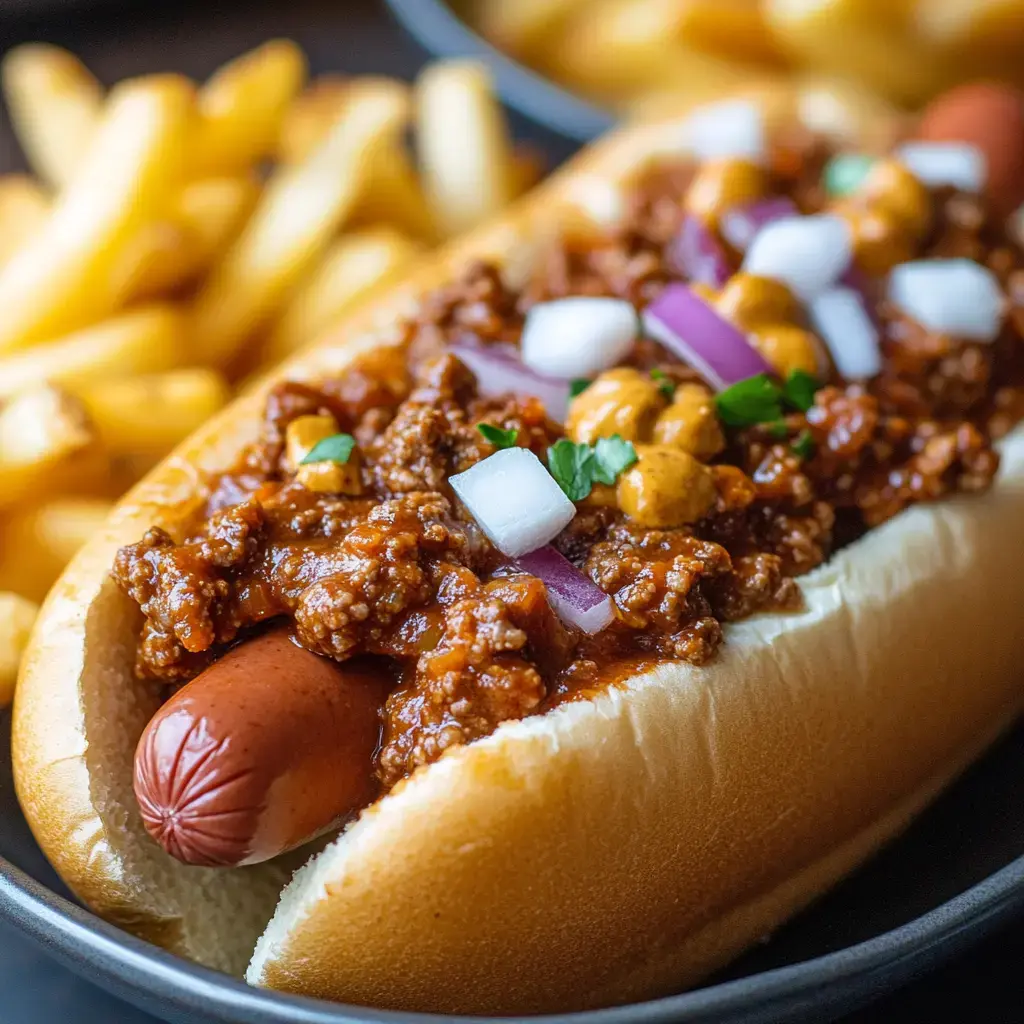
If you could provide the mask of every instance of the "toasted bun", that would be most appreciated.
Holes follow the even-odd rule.
[[[512,1014],[594,1007],[660,994],[694,981],[767,933],[896,833],[1017,714],[1023,697],[1017,678],[1024,645],[1018,619],[1024,600],[1024,434],[1008,441],[999,483],[990,495],[910,510],[863,538],[801,581],[807,608],[795,614],[760,616],[726,627],[727,644],[706,668],[667,663],[599,697],[501,727],[491,737],[453,751],[381,800],[296,875],[273,912],[292,861],[230,871],[182,867],[145,835],[132,794],[132,751],[160,696],[132,675],[139,614],[107,577],[116,550],[155,524],[172,529],[199,492],[199,471],[223,469],[256,434],[266,385],[234,404],[142,482],[74,561],[47,601],[26,659],[14,710],[14,765],[18,794],[39,843],[70,886],[99,913],[143,937],[213,967],[240,974],[269,918],[247,976],[251,982],[306,994],[394,1008]],[[312,378],[341,368],[361,349],[395,340],[395,321],[472,257],[498,258],[511,276],[558,217],[615,214],[616,184],[646,159],[679,144],[674,125],[661,123],[612,137],[499,222],[418,268],[402,286],[366,306],[329,342],[277,374]]]

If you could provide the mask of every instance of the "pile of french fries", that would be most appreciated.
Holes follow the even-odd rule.
[[[960,81],[978,77],[1001,78],[1024,85],[1024,0],[474,0],[470,14],[483,33],[498,45],[547,74],[615,109],[643,111],[671,99],[698,100],[750,82],[751,76],[770,79],[792,74],[836,78],[858,85],[892,102],[914,106]]]
[[[291,41],[272,41],[226,65],[202,85],[169,73],[125,81],[106,91],[71,53],[37,43],[9,51],[0,68],[7,107],[33,174],[0,177],[0,709],[12,696],[19,659],[39,603],[73,553],[102,522],[116,497],[229,399],[236,386],[327,332],[344,311],[436,243],[490,215],[528,188],[541,171],[534,153],[516,153],[485,71],[471,63],[453,62],[430,66],[413,87],[390,78],[325,76],[308,83],[305,57]],[[410,126],[417,130],[414,150],[405,142]]]

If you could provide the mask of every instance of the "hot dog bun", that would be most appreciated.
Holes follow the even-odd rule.
[[[225,468],[256,434],[265,387],[257,389],[199,432],[130,494],[100,535],[80,553],[46,602],[27,657],[14,711],[14,766],[19,797],[40,844],[71,887],[100,913],[145,938],[223,970],[240,974],[271,914],[248,973],[249,981],[295,992],[401,1009],[514,1014],[594,1007],[657,995],[689,984],[769,932],[892,836],[1017,715],[1023,698],[1017,675],[1024,647],[1018,621],[1024,594],[1024,435],[1009,438],[997,487],[987,496],[913,509],[872,532],[801,581],[807,607],[798,613],[757,617],[726,627],[728,642],[706,668],[667,663],[595,698],[499,728],[491,737],[455,750],[392,791],[296,876],[273,912],[290,860],[231,870],[185,868],[147,837],[132,795],[132,753],[158,703],[157,692],[132,677],[138,614],[107,576],[117,549],[157,525],[171,528],[198,488],[198,471]],[[401,286],[361,309],[329,343],[281,370],[279,376],[315,377],[342,367],[357,351],[387,342],[396,319],[473,257],[498,258],[511,274],[558,215],[614,214],[616,184],[650,156],[679,144],[673,122],[632,129],[606,140],[499,222],[421,266]]]

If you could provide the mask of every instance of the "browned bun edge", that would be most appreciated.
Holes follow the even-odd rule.
[[[911,510],[856,543],[802,581],[808,607],[799,614],[762,616],[727,628],[728,642],[713,663],[701,669],[667,664],[595,699],[500,728],[492,737],[451,753],[382,800],[294,880],[260,946],[248,976],[256,983],[355,1002],[422,1010],[519,1013],[595,1006],[658,994],[694,980],[776,926],[888,838],[1019,711],[1016,674],[1024,644],[1017,621],[1024,585],[1024,435],[1005,445],[1005,468],[992,495]],[[202,429],[124,499],[103,531],[76,558],[46,602],[28,653],[15,702],[13,752],[17,791],[36,838],[63,878],[94,909],[129,930],[209,965],[241,974],[292,864],[230,870],[184,868],[146,837],[130,790],[134,744],[158,703],[158,694],[131,674],[139,614],[108,580],[115,551],[155,524],[171,528],[199,487],[198,471],[224,469],[256,434],[266,383]],[[496,258],[512,276],[558,217],[582,207],[614,213],[616,184],[652,155],[679,147],[676,124],[631,129],[605,141],[499,221],[419,266],[403,284],[362,308],[329,341],[273,376],[315,377],[342,367],[360,349],[394,340],[396,319],[473,258]]]

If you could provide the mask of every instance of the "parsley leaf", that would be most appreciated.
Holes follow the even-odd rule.
[[[569,390],[570,398],[575,398],[589,387],[592,381],[586,378],[576,378],[570,381]]]
[[[632,442],[626,441],[616,434],[608,438],[599,438],[594,447],[593,477],[595,481],[608,485],[613,485],[620,473],[638,461],[638,455]]]
[[[717,394],[715,401],[719,416],[725,424],[734,427],[742,427],[780,420],[782,416],[781,398],[783,393],[767,374],[761,374],[742,380]]]
[[[766,424],[769,435],[773,437],[779,439],[787,436],[788,428],[783,420],[781,419]]]
[[[675,385],[665,372],[657,368],[650,369],[650,376],[657,384],[660,391],[668,401],[672,401],[675,393]]]
[[[588,444],[577,444],[566,438],[562,438],[549,448],[547,453],[549,471],[569,499],[574,502],[581,501],[589,495],[593,485],[593,475],[594,451]]]
[[[815,443],[809,431],[804,430],[793,441],[791,447],[794,453],[802,459],[807,460],[813,457],[815,450]]]
[[[782,398],[785,402],[799,411],[806,412],[813,406],[815,394],[820,386],[815,378],[804,370],[794,370],[788,376],[783,386]]]
[[[476,429],[490,444],[499,449],[504,449],[514,447],[519,433],[517,428],[504,429],[485,423],[478,423]]]
[[[351,435],[344,433],[338,433],[322,439],[316,443],[306,456],[300,461],[302,465],[328,461],[340,464],[347,463],[356,444],[355,440]]]

